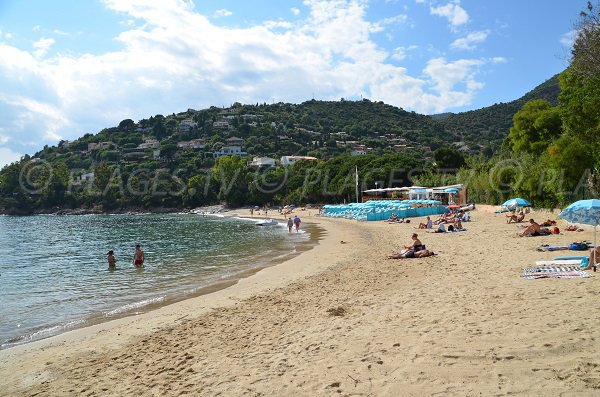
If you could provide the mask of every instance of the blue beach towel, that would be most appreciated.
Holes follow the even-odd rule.
[[[582,268],[586,268],[589,264],[589,257],[585,256],[563,256],[559,257],[553,259],[555,260],[581,260],[580,267]]]

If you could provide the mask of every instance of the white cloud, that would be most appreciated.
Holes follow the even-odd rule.
[[[40,25],[36,25],[32,27],[32,31],[35,32],[39,32],[41,28],[41,26]]]
[[[301,12],[301,10],[295,7],[294,7],[290,9],[291,13],[295,16],[299,16]]]
[[[468,50],[472,50],[476,48],[476,44],[480,44],[486,40],[489,34],[489,31],[480,31],[474,32],[469,33],[466,37],[460,38],[451,43],[450,47],[456,49]]]
[[[44,56],[55,42],[55,40],[51,38],[43,38],[39,40],[33,43],[34,50],[35,48],[34,55],[38,58],[40,58]]]
[[[407,52],[412,50],[417,49],[417,46],[412,45],[414,46],[405,47],[399,46],[401,47],[396,47],[393,51],[391,58],[398,61],[401,61],[407,58]]]
[[[17,161],[23,156],[23,154],[15,152],[9,148],[0,146],[0,168],[2,168],[7,165]]]
[[[452,28],[455,28],[461,25],[466,24],[469,20],[469,16],[467,12],[460,6],[460,1],[457,0],[453,3],[449,3],[443,6],[435,7],[430,7],[430,14],[447,18],[450,23]]]
[[[494,57],[490,59],[489,62],[493,64],[499,64],[506,63],[508,62],[506,58],[502,57]]]
[[[226,9],[220,9],[216,11],[215,12],[213,16],[216,18],[227,17],[232,15],[234,14],[230,11]]]
[[[578,35],[578,31],[576,30],[571,30],[561,36],[560,41],[561,45],[562,45],[567,48],[572,48],[576,39]]]
[[[121,46],[118,50],[99,54],[66,55],[58,53],[47,56],[47,51],[54,42],[50,39],[39,40],[31,52],[0,42],[0,131],[11,138],[4,146],[17,153],[33,153],[46,144],[55,144],[61,139],[73,139],[117,124],[126,117],[136,120],[160,113],[168,114],[186,109],[228,105],[236,101],[243,103],[269,102],[273,99],[285,102],[301,102],[311,98],[334,100],[360,95],[421,113],[443,111],[468,104],[481,86],[476,79],[478,69],[490,60],[432,60],[419,76],[411,76],[405,68],[390,63],[390,59],[400,61],[415,47],[398,45],[392,54],[378,46],[370,36],[383,26],[366,20],[367,0],[303,0],[309,14],[297,22],[289,21],[266,22],[246,28],[225,28],[214,25],[208,16],[196,13],[190,1],[102,0],[108,9],[123,14],[123,19],[137,21],[134,26],[125,27],[115,39]]]

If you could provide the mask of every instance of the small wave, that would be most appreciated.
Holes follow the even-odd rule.
[[[8,340],[7,342],[0,345],[1,348],[12,346],[46,338],[77,327],[87,322],[86,320],[82,319],[68,322],[63,324],[59,324],[52,326],[40,329]]]
[[[105,317],[111,317],[117,315],[122,314],[126,312],[146,306],[163,302],[165,300],[165,296],[162,296],[154,298],[128,304],[104,313]]]

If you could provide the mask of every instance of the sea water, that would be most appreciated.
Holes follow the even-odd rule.
[[[24,217],[0,216],[0,349],[58,334],[71,329],[149,310],[152,308],[201,294],[206,287],[241,276],[255,269],[273,264],[306,248],[311,242],[307,233],[289,234],[285,225],[260,227],[252,220],[191,214],[146,214],[142,215],[94,215],[60,216],[43,215]],[[132,265],[135,244],[140,244],[146,256],[145,266],[139,270]],[[118,262],[115,270],[108,270],[106,253],[113,249]]]

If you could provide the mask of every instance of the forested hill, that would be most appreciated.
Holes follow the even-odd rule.
[[[356,150],[379,154],[415,149],[424,155],[441,147],[453,145],[468,153],[483,152],[488,155],[496,151],[507,136],[512,123],[512,117],[528,100],[545,99],[555,105],[559,92],[557,76],[549,80],[517,100],[463,113],[429,116],[406,111],[400,108],[366,99],[359,101],[309,101],[299,104],[282,103],[247,105],[236,103],[226,109],[216,107],[200,110],[192,110],[166,116],[158,115],[135,122],[129,119],[121,121],[118,126],[106,128],[96,134],[87,134],[63,147],[48,147],[32,156],[51,161],[59,154],[62,160],[79,168],[87,168],[99,161],[118,161],[129,152],[135,151],[149,139],[158,141],[161,151],[171,158],[177,159],[177,152],[182,150],[181,143],[196,139],[202,140],[203,165],[211,167],[213,152],[233,143],[227,139],[237,138],[244,139],[243,148],[249,156],[311,155],[323,160]],[[90,157],[84,155],[89,144],[109,142],[115,145],[101,148]]]
[[[456,114],[448,113],[432,116],[445,130],[460,141],[473,148],[473,142],[488,142],[494,152],[508,135],[509,130],[513,123],[513,117],[523,106],[527,102],[536,99],[544,99],[553,105],[557,105],[560,91],[557,74],[520,98],[507,103],[500,103],[480,109]]]

